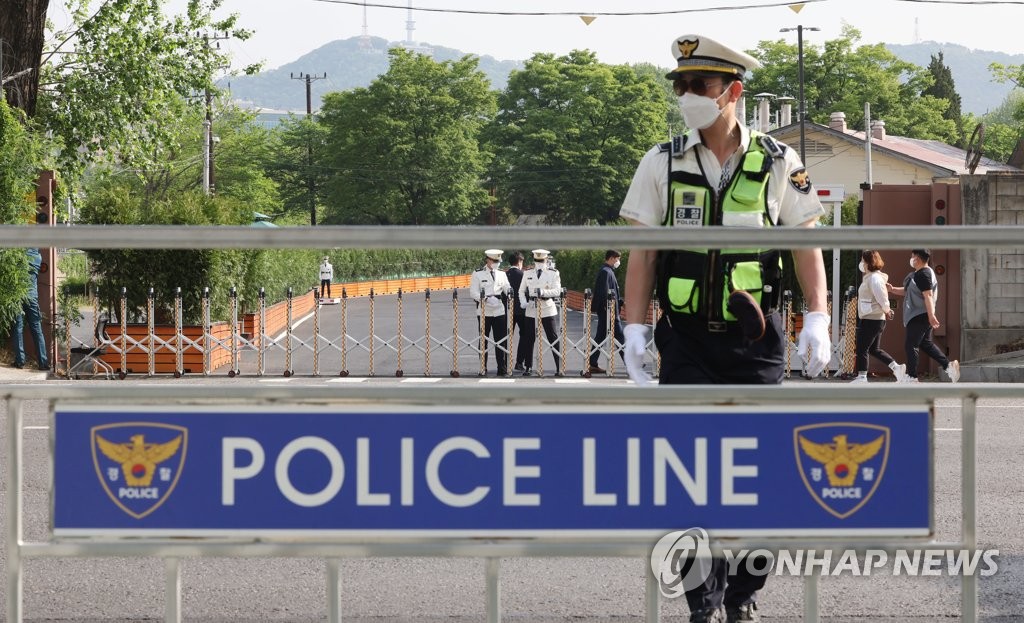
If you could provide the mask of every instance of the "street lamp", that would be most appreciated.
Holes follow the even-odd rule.
[[[795,28],[781,28],[780,32],[789,32],[796,30],[798,37],[798,71],[799,93],[799,111],[800,133],[800,150],[801,160],[806,168],[807,165],[805,154],[805,121],[806,111],[805,107],[804,84],[803,43],[803,39],[802,34],[804,30],[813,31],[820,31],[819,27],[806,27],[799,25]]]

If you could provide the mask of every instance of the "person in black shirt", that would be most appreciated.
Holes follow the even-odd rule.
[[[589,363],[589,372],[594,375],[607,372],[599,366],[599,358],[602,351],[602,344],[608,335],[608,303],[612,303],[613,336],[620,344],[625,342],[620,317],[620,300],[619,285],[614,271],[619,267],[621,255],[619,251],[612,249],[606,251],[604,263],[601,267],[596,276],[593,292],[592,312],[597,314],[598,323],[594,339],[597,345],[591,352]]]
[[[523,270],[524,254],[518,250],[509,255],[508,260],[510,267],[506,272],[508,280],[512,287],[513,315],[513,336],[518,329],[520,335],[516,353],[514,371],[522,372],[531,368],[531,362],[529,357],[535,337],[534,323],[527,321],[526,313],[519,300],[517,294],[523,278]],[[511,334],[508,342],[511,344]]]

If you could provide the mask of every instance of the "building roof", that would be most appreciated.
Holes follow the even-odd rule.
[[[894,157],[933,171],[937,177],[948,177],[971,173],[965,163],[967,152],[960,148],[935,140],[914,139],[887,134],[884,139],[871,138],[871,148]],[[824,125],[808,122],[805,128],[805,133],[816,132],[833,136],[863,148],[865,141],[863,131],[847,130],[843,132]],[[973,174],[982,174],[999,171],[1020,172],[1019,168],[982,157]],[[784,135],[794,131],[799,131],[799,122],[771,130],[770,135]]]

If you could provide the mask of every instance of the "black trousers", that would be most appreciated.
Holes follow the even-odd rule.
[[[911,319],[907,324],[905,332],[905,343],[907,374],[915,379],[918,375],[919,351],[922,351],[941,365],[943,369],[947,368],[950,361],[932,341],[933,330],[928,321],[927,314],[921,314]]]
[[[607,313],[598,313],[598,323],[594,339],[597,344],[601,344],[606,339],[608,332]],[[614,338],[620,344],[624,344],[625,340],[621,322],[617,315],[614,319],[614,325],[613,332]],[[590,366],[597,367],[602,350],[599,348],[594,348],[591,353],[589,362]],[[620,347],[614,347],[619,353],[625,363],[624,355]]]
[[[777,312],[766,315],[766,329],[764,337],[753,343],[745,338],[736,323],[729,323],[725,332],[709,332],[706,321],[663,316],[655,328],[655,343],[661,356],[659,384],[780,384],[784,373],[784,337],[782,320]],[[735,574],[729,575],[729,565],[724,558],[714,558],[710,575],[702,585],[686,592],[686,599],[691,612],[723,606],[739,606],[756,601],[757,592],[764,587],[768,575],[749,573],[746,559],[736,562]],[[754,564],[754,569],[763,569],[765,564]],[[716,526],[701,526],[712,529]]]
[[[737,323],[729,323],[725,332],[709,332],[706,322],[694,319],[688,320],[663,316],[655,327],[655,343],[661,356],[659,384],[781,384],[785,369],[783,326],[781,318],[777,312],[767,314],[765,336],[753,343],[744,337]]]
[[[528,369],[532,368],[532,350],[535,339],[535,331],[534,320],[526,317],[525,313],[515,313],[513,316],[513,336],[518,329],[519,335],[519,339],[516,352],[515,365],[516,368]]]
[[[322,279],[320,286],[320,297],[323,298],[324,296],[324,291],[326,287],[326,289],[328,298],[332,297],[331,290],[331,279]]]
[[[541,318],[541,324],[545,335],[551,347],[550,349],[553,357],[556,372],[561,370],[560,363],[560,347],[559,336],[555,320],[555,316]],[[527,317],[525,325],[529,325],[529,332],[525,328],[520,339],[520,349],[524,354],[525,367],[530,370],[533,366],[533,359],[535,334],[535,319]],[[530,335],[530,340],[523,344],[528,332]]]
[[[855,360],[857,372],[868,371],[868,354],[888,365],[894,362],[894,358],[880,347],[880,338],[887,322],[883,319],[858,319],[856,338],[856,351]]]
[[[497,374],[502,375],[507,373],[507,343],[499,343],[507,337],[508,333],[507,320],[506,316],[485,316],[484,323],[484,336],[490,335],[494,343],[494,347],[497,366]],[[484,354],[484,367],[486,371],[488,359],[485,343]]]

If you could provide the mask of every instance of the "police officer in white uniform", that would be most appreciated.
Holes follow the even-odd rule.
[[[518,294],[521,305],[525,308],[527,317],[536,320],[539,305],[542,327],[549,343],[555,364],[555,376],[564,376],[560,364],[560,345],[558,327],[555,318],[558,312],[555,301],[560,298],[562,289],[558,270],[548,266],[549,251],[545,249],[536,249],[531,252],[535,261],[534,266],[524,271]],[[529,367],[533,364],[533,345],[530,344],[526,359]],[[532,369],[528,367],[523,376],[532,374]]]
[[[729,226],[752,228],[783,227],[812,227],[824,212],[797,152],[765,136],[750,132],[736,116],[735,107],[743,92],[742,80],[746,71],[760,66],[757,60],[700,34],[677,37],[670,46],[678,67],[666,76],[673,84],[688,133],[649,150],[641,160],[619,214],[636,226],[687,228]],[[776,384],[782,382],[786,344],[780,313],[782,251],[757,249],[696,249],[674,250],[632,249],[626,277],[625,353],[627,372],[638,385],[652,380],[643,367],[647,341],[647,322],[652,291],[656,292],[664,313],[655,330],[655,342],[661,356],[660,384]],[[693,622],[706,623],[757,621],[756,595],[766,577],[751,576],[741,561],[736,575],[727,578],[727,563],[715,558],[709,580],[686,594]],[[807,308],[798,350],[810,377],[821,373],[830,360],[825,272],[820,249],[802,249],[791,252]]]
[[[511,286],[504,271],[498,270],[503,253],[501,249],[487,249],[485,253],[485,263],[482,268],[471,274],[470,295],[477,304],[477,316],[484,315],[484,335],[490,335],[493,341],[496,359],[498,376],[504,376],[509,374],[507,365],[508,343],[506,339],[508,331],[506,312],[506,302],[511,291]],[[484,370],[487,365],[487,354],[485,350],[484,357]]]
[[[320,298],[324,298],[325,288],[328,298],[333,298],[331,292],[331,284],[333,277],[333,267],[327,256],[324,256],[319,269],[320,283]]]

